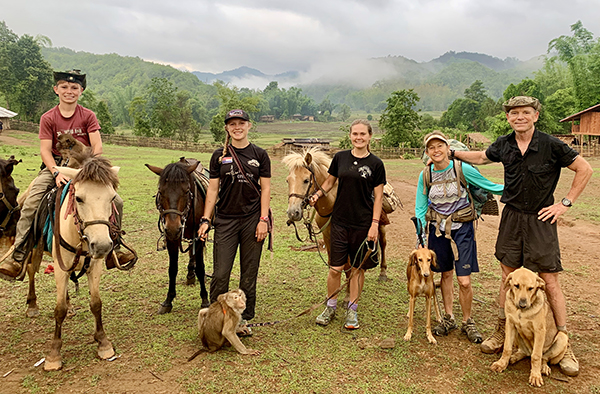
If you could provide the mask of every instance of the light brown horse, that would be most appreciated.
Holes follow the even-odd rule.
[[[304,211],[308,203],[308,198],[317,190],[327,177],[331,159],[329,155],[315,147],[305,150],[301,153],[293,152],[284,157],[282,161],[289,168],[289,174],[286,179],[288,186],[288,207],[287,214],[290,221],[297,222],[304,219]],[[316,213],[315,222],[322,231],[329,262],[330,248],[330,225],[326,226],[332,213],[337,193],[337,181],[334,186],[326,195],[318,200],[315,206]],[[379,281],[387,281],[387,264],[385,258],[386,238],[385,225],[379,225],[379,239],[381,250],[381,257]]]
[[[52,252],[55,269],[55,278],[57,290],[57,302],[54,313],[56,324],[50,354],[46,357],[44,370],[58,370],[62,368],[61,352],[62,342],[62,325],[67,314],[67,286],[70,273],[75,269],[81,268],[86,257],[90,259],[87,271],[90,296],[90,307],[95,319],[95,329],[94,338],[98,344],[98,356],[102,359],[110,358],[115,354],[114,350],[103,329],[102,316],[102,302],[100,298],[99,287],[105,258],[113,249],[113,241],[110,233],[116,231],[111,222],[111,215],[113,215],[113,200],[116,195],[119,167],[112,167],[107,159],[95,155],[83,160],[81,170],[58,166],[58,170],[73,180],[66,202],[60,207],[56,207],[57,211]]]

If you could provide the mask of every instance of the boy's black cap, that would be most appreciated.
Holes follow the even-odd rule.
[[[246,121],[250,121],[250,117],[249,116],[244,110],[240,109],[235,109],[230,111],[229,111],[225,117],[225,121],[224,119],[225,125],[231,119],[237,118],[242,119]]]
[[[54,71],[54,79],[55,83],[62,81],[72,82],[80,84],[85,91],[86,85],[86,74],[81,74],[80,70],[69,70],[71,71],[59,72]]]

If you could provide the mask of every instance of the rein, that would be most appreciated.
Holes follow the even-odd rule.
[[[323,233],[325,229],[330,225],[332,212],[326,215],[320,215],[321,217],[328,218],[328,220],[324,226],[317,231],[314,230],[312,224],[317,210],[313,210],[311,214],[307,214],[310,209],[309,200],[309,196],[317,190],[321,190],[324,196],[327,194],[317,180],[313,169],[311,165],[303,165],[310,173],[309,184],[304,195],[301,195],[297,193],[292,193],[288,195],[288,200],[291,198],[297,198],[302,200],[301,206],[302,214],[302,222],[307,230],[308,235],[306,239],[302,239],[299,234],[295,221],[291,220],[286,221],[288,226],[293,225],[296,237],[299,242],[305,242],[309,240],[315,243],[317,250],[322,261],[327,265],[328,265],[321,253],[318,243],[317,236]]]
[[[309,313],[313,311],[322,305],[327,303],[331,299],[339,294],[348,284],[354,275],[365,263],[370,257],[373,252],[377,252],[377,247],[374,249],[370,249],[367,245],[367,250],[364,256],[356,270],[352,271],[348,278],[330,295],[323,301],[314,304],[310,307],[306,309],[298,314],[289,318],[283,320],[259,323],[250,323],[245,326],[250,328],[257,327],[270,326],[284,322],[300,317]],[[359,250],[363,248],[367,243],[365,238],[359,249]],[[360,297],[360,294],[357,299],[352,302],[356,303]]]
[[[179,240],[179,248],[181,253],[186,253],[193,247],[198,239],[197,237],[191,240],[185,239],[184,236],[184,231],[189,214],[191,213],[192,220],[195,220],[195,206],[194,202],[196,194],[196,190],[197,186],[196,183],[188,179],[189,190],[186,194],[186,206],[182,212],[176,209],[168,208],[170,209],[164,209],[160,203],[160,199],[161,195],[160,190],[156,193],[155,199],[156,207],[159,212],[159,217],[157,225],[160,235],[157,241],[157,251],[165,250],[159,246],[161,242],[165,237],[166,219],[166,215],[173,214],[180,216],[181,220],[181,234]],[[187,248],[183,249],[183,241],[188,242]],[[192,253],[195,253],[195,247],[194,247]]]
[[[64,240],[61,234],[60,229],[61,194],[64,187],[63,185],[56,194],[55,207],[55,225],[54,232],[58,245],[55,245],[57,262],[62,270],[68,273],[72,272],[76,269],[81,257],[84,257],[84,266],[77,278],[81,277],[85,272],[89,266],[91,258],[89,251],[83,249],[84,243],[88,244],[88,239],[84,232],[87,227],[94,225],[106,225],[109,229],[110,238],[114,240],[119,238],[124,232],[118,229],[116,225],[110,221],[104,220],[98,220],[84,221],[79,214],[75,197],[75,190],[73,184],[69,182],[68,187],[68,193],[67,208],[64,219],[66,219],[68,215],[72,215],[79,237],[79,243],[74,247]],[[67,268],[62,257],[61,247],[74,254],[73,260],[70,268]],[[122,267],[115,257],[116,265],[119,269],[126,270],[132,268],[133,265]],[[112,209],[113,213],[112,218],[116,209],[112,202]],[[132,250],[124,244],[121,240],[121,245],[130,250]]]

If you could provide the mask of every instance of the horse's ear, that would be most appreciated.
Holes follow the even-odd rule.
[[[193,164],[189,165],[187,168],[187,173],[190,174],[197,169],[198,166],[200,162],[198,161]]]
[[[15,165],[16,165],[23,161],[22,160],[18,160],[18,162],[14,157],[12,154],[8,160],[8,163],[6,167],[5,166],[6,176],[10,176],[11,175]]]
[[[307,167],[308,166],[312,163],[312,156],[311,154],[307,152],[304,159],[306,163]]]
[[[163,170],[163,168],[158,167],[150,165],[151,164],[145,164],[145,166],[157,175],[159,175],[160,176]]]
[[[55,167],[57,171],[71,179],[74,179],[78,173],[79,173],[80,169],[76,169],[67,167]]]
[[[112,169],[111,170],[115,176],[118,176],[118,171],[119,173],[120,167],[118,166],[114,166],[110,168]]]

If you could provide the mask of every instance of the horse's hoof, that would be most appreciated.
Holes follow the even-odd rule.
[[[172,311],[172,306],[166,306],[161,304],[158,310],[158,314],[160,315],[164,314],[169,313]]]
[[[111,347],[110,348],[102,350],[100,349],[98,349],[98,356],[102,359],[104,360],[113,357],[115,354],[114,350],[111,345]]]
[[[392,280],[388,278],[386,274],[381,274],[380,276],[379,274],[378,281],[381,282],[387,282]]]
[[[208,299],[206,298],[204,298],[202,299],[201,308],[208,308],[210,305],[210,303]]]
[[[31,318],[39,317],[40,313],[38,308],[33,309],[33,308],[31,309],[27,309],[26,313],[26,317]]]
[[[191,276],[193,277],[187,277],[187,281],[186,284],[187,286],[191,286],[195,285],[195,278],[196,280],[195,276]]]
[[[46,358],[44,365],[44,370],[47,371],[56,371],[61,369],[62,367],[62,361],[60,360],[50,361],[47,359]]]

